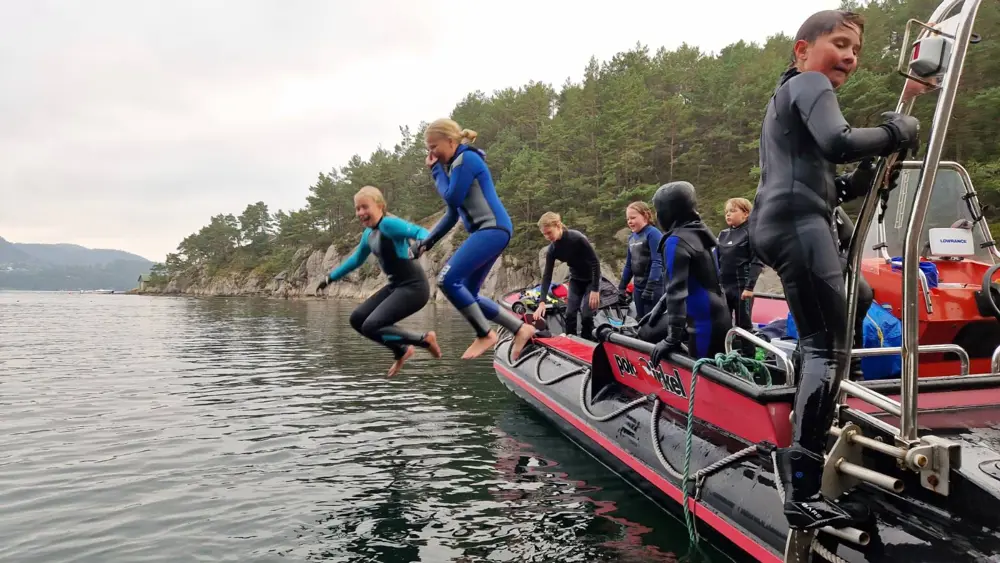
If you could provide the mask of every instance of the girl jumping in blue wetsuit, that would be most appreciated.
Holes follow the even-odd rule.
[[[447,298],[473,326],[477,337],[461,358],[468,359],[479,356],[497,342],[499,336],[490,328],[489,321],[495,321],[515,335],[510,357],[516,359],[525,345],[534,335],[535,329],[489,299],[478,294],[488,273],[510,241],[513,229],[511,220],[497,195],[490,172],[486,165],[484,152],[469,145],[477,139],[474,131],[463,129],[452,119],[438,119],[428,126],[424,137],[429,154],[425,163],[430,169],[438,192],[447,205],[446,213],[423,241],[416,245],[416,256],[429,249],[453,228],[460,217],[469,234],[468,238],[452,255],[438,276],[438,285]]]
[[[351,256],[330,273],[317,289],[322,290],[331,282],[339,280],[362,265],[371,253],[375,254],[383,271],[388,275],[389,283],[356,308],[349,317],[352,327],[362,335],[389,348],[396,359],[388,372],[389,377],[395,376],[414,352],[413,346],[427,348],[434,357],[442,357],[433,330],[421,336],[394,325],[398,322],[419,311],[429,300],[429,285],[424,271],[417,260],[410,257],[410,240],[421,240],[427,238],[428,230],[386,214],[386,204],[381,192],[373,186],[364,186],[354,197],[356,213],[365,229],[359,245]]]

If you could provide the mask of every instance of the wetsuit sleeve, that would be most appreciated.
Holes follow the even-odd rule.
[[[484,161],[473,151],[465,151],[453,162],[449,177],[440,162],[436,163],[432,168],[431,173],[438,191],[444,200],[452,207],[458,207],[462,205],[466,198],[475,178],[485,167]]]
[[[455,226],[459,218],[457,210],[453,207],[449,205],[445,214],[431,230],[423,241],[423,246],[426,250],[430,250],[435,244]]]
[[[666,340],[679,344],[685,343],[687,336],[687,300],[689,292],[689,266],[691,262],[692,254],[690,247],[675,236],[671,236],[664,242],[663,257],[666,270],[664,295],[662,300],[663,306],[663,312],[666,316],[669,330]]]
[[[627,243],[627,251],[625,263],[622,274],[621,280],[619,286],[619,290],[623,292],[626,290],[628,283],[632,278],[631,263],[631,256],[630,247]]]
[[[840,203],[845,203],[866,195],[870,189],[875,178],[875,169],[874,162],[870,159],[866,159],[860,163],[856,169],[848,173],[843,174],[835,178],[835,183],[838,193],[838,198]]]
[[[428,238],[429,232],[422,227],[408,222],[396,217],[384,217],[379,224],[379,230],[394,240],[414,239],[421,240]]]
[[[893,139],[889,131],[883,127],[853,129],[845,119],[839,107],[835,92],[828,78],[820,72],[804,72],[788,82],[792,102],[825,158],[833,163],[845,163],[880,155],[892,147]]]
[[[651,259],[648,276],[648,282],[662,283],[663,265],[662,255],[658,252],[663,235],[659,230],[654,228],[649,230],[647,234],[647,241],[649,245]]]
[[[370,249],[367,240],[368,230],[366,229],[363,235],[360,243],[350,257],[349,257],[330,273],[328,277],[330,281],[337,281],[350,273],[362,265],[368,257],[370,253]]]
[[[599,291],[601,286],[601,272],[600,263],[595,250],[593,246],[586,237],[581,235],[581,242],[585,252],[587,253],[588,262],[591,267],[592,277],[590,291]]]
[[[554,248],[550,245],[546,254],[546,258],[540,291],[540,303],[545,302],[549,293],[551,281],[553,273],[555,258]]]
[[[757,281],[763,269],[763,263],[756,254],[751,249],[751,259],[749,267],[748,278],[746,285],[744,289],[753,292]]]

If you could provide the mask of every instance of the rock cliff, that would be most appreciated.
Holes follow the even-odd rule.
[[[318,285],[328,272],[348,256],[338,252],[336,245],[331,245],[326,251],[301,249],[291,259],[289,268],[275,276],[265,276],[253,273],[231,273],[209,276],[194,272],[171,279],[165,286],[149,288],[141,293],[154,294],[207,296],[259,296],[279,298],[308,298],[316,296]],[[487,296],[496,297],[515,289],[539,284],[544,263],[544,241],[539,239],[539,250],[535,264],[504,255],[494,265],[483,286],[482,293]],[[375,267],[367,265],[328,287],[320,296],[357,299],[366,298],[387,283],[386,276]],[[456,246],[456,236],[464,231],[459,227],[454,229],[420,260],[429,278],[433,281]],[[766,271],[761,277],[757,291],[781,293],[774,272]],[[613,281],[620,278],[622,264],[602,262],[602,274]],[[552,278],[557,281],[564,279],[568,272],[566,264],[557,263]],[[446,300],[433,282],[430,297],[439,303]],[[624,243],[628,234],[627,228],[615,235]]]

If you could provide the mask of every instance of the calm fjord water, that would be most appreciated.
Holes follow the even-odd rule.
[[[458,359],[470,339],[469,328],[449,307],[430,305],[405,325],[437,329],[446,356],[439,361],[420,351],[397,378],[384,378],[391,355],[353,332],[346,321],[355,302],[177,298],[54,293],[0,292],[0,562],[332,561],[336,562],[485,561],[551,562],[670,561],[687,550],[684,528],[557,432],[498,382],[487,357],[469,363]]]

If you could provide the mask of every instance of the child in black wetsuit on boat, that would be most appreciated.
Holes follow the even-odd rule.
[[[826,10],[809,17],[796,34],[792,63],[782,76],[766,109],[760,140],[761,177],[749,223],[751,243],[757,256],[777,272],[799,333],[798,387],[794,402],[792,447],[779,449],[779,474],[786,491],[784,512],[792,529],[811,529],[827,525],[842,526],[852,519],[844,508],[819,494],[828,432],[831,425],[836,392],[847,369],[846,314],[845,285],[834,224],[834,212],[841,190],[862,194],[870,188],[871,179],[835,179],[836,165],[878,156],[887,156],[913,145],[919,129],[915,118],[895,113],[884,114],[885,122],[877,127],[853,129],[840,112],[835,92],[855,70],[862,43],[863,19],[848,11]]]
[[[724,351],[725,337],[732,323],[720,282],[714,252],[718,241],[702,221],[696,209],[696,196],[694,186],[687,182],[679,181],[662,185],[653,196],[653,203],[663,234],[658,250],[662,257],[664,268],[664,294],[643,322],[639,332],[639,339],[657,343],[650,357],[651,364],[656,365],[670,353],[679,350],[682,345],[687,345],[689,356],[696,359],[705,358]]]
[[[747,220],[752,210],[752,204],[744,198],[730,198],[725,205],[725,220],[728,228],[720,232],[716,252],[719,264],[720,277],[728,308],[733,315],[735,325],[747,331],[753,331],[751,316],[753,293],[757,279],[763,267],[758,258],[754,256],[749,239]],[[752,343],[743,341],[743,355],[753,357],[755,349]]]
[[[578,231],[566,228],[559,215],[553,212],[545,212],[537,223],[544,237],[549,241],[541,286],[539,305],[534,314],[535,321],[544,317],[546,309],[545,301],[549,291],[553,273],[554,264],[557,259],[568,264],[570,272],[569,276],[567,304],[565,315],[566,334],[576,334],[578,312],[582,317],[582,331],[580,335],[588,339],[593,339],[593,317],[600,303],[600,292],[601,272],[599,260],[593,247],[585,235]]]

